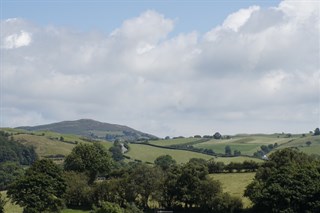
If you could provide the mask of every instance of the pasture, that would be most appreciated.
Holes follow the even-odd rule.
[[[190,151],[182,150],[167,149],[163,148],[150,146],[141,144],[130,144],[130,150],[125,155],[130,157],[133,161],[135,159],[140,160],[144,162],[148,162],[153,163],[156,158],[162,155],[169,155],[173,157],[173,159],[175,159],[177,163],[184,163],[188,162],[191,158],[204,158],[202,159],[208,160],[214,158],[215,161],[223,162],[227,164],[231,162],[242,162],[246,160],[252,160],[260,162],[262,162],[263,161],[255,158],[243,157],[244,156],[235,157],[216,157]]]
[[[239,197],[241,198],[245,208],[246,208],[250,207],[251,203],[251,201],[247,198],[243,196],[245,189],[252,181],[254,179],[255,173],[220,173],[216,174],[211,174],[210,177],[221,182],[224,193],[225,192],[231,193],[229,194],[233,196]]]

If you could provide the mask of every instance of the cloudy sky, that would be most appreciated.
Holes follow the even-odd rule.
[[[1,5],[1,106],[0,127],[11,127],[44,124],[66,120],[89,118],[105,122],[126,125],[145,132],[160,136],[188,136],[196,134],[212,134],[217,131],[223,134],[288,132],[295,133],[307,132],[320,126],[320,56],[319,1],[135,1],[45,1],[10,1],[2,0]]]

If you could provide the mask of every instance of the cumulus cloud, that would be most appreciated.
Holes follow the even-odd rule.
[[[309,1],[303,4],[296,1],[282,1],[277,8],[262,8],[255,6],[244,8],[231,14],[218,26],[212,26],[212,30],[204,34],[196,32],[186,32],[170,37],[176,22],[153,10],[145,11],[136,17],[126,20],[109,35],[101,32],[78,32],[71,29],[48,26],[42,26],[20,19],[2,20],[1,42],[2,59],[1,66],[1,126],[35,125],[57,121],[84,118],[91,118],[106,122],[124,124],[159,136],[172,135],[210,134],[216,131],[223,133],[292,131],[299,132],[311,130],[319,125],[320,77],[319,70],[319,6],[317,2]]]

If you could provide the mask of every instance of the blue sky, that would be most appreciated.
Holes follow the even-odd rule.
[[[126,19],[134,17],[147,10],[154,10],[177,22],[176,27],[173,34],[193,31],[197,31],[203,33],[209,30],[220,23],[230,14],[242,8],[246,8],[253,5],[257,5],[263,8],[277,6],[280,1],[276,0],[245,1],[239,0],[225,1],[221,0],[217,1],[213,0],[187,1],[175,1],[169,0],[159,1],[114,1],[103,0],[83,1],[28,1],[3,0],[2,6],[3,8],[2,19],[20,17],[37,23],[43,25],[52,25],[64,27],[69,27],[75,30],[85,31],[92,30],[98,30],[106,32],[110,32],[120,25]]]
[[[218,131],[222,134],[287,132],[296,133],[308,132],[320,126],[320,45],[319,14],[320,2],[315,0],[305,1],[284,0],[280,1],[18,1],[3,1],[1,3],[1,70],[0,127],[12,127],[30,125],[37,125],[68,120],[88,118],[110,123],[126,125],[139,130],[159,136],[176,136],[207,135]]]

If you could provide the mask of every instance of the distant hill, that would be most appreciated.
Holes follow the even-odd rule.
[[[141,132],[126,126],[115,124],[105,123],[89,119],[81,119],[74,121],[64,121],[56,123],[49,124],[36,126],[25,126],[15,128],[17,129],[22,129],[30,131],[48,131],[57,132],[63,134],[72,134],[79,135],[90,138],[95,139],[104,139],[112,141],[116,140],[116,139],[133,141],[141,139],[154,139],[158,137],[145,133]]]

